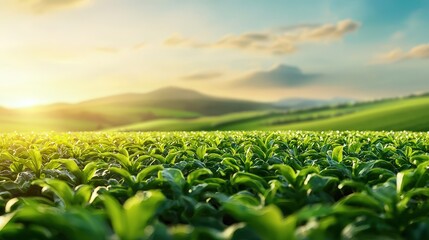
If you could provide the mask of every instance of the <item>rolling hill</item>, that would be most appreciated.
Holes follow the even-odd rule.
[[[350,103],[335,106],[327,105],[314,108],[305,107],[301,109],[279,107],[274,104],[222,98],[210,96],[186,89],[170,87],[143,94],[123,94],[90,100],[74,104],[60,103],[21,109],[12,109],[0,108],[0,132],[19,131],[83,131],[106,130],[122,131],[193,130],[321,130],[396,130],[429,131],[429,95],[412,96],[399,99],[385,99],[372,102]]]
[[[102,98],[83,102],[76,106],[82,109],[93,108],[101,109],[118,107],[123,108],[135,108],[168,109],[177,111],[190,112],[194,113],[199,116],[213,116],[229,113],[273,108],[274,105],[263,103],[215,97],[209,96],[192,90],[174,87],[167,87],[145,94],[125,94]]]
[[[429,131],[429,96],[422,95],[399,99],[391,99],[379,101],[320,108],[286,112],[277,110],[246,113],[231,114],[217,117],[209,117],[194,119],[184,119],[156,120],[118,127],[111,130],[135,131],[168,130],[398,130],[421,131]]]
[[[298,98],[290,98],[282,99],[274,103],[276,106],[289,108],[292,109],[308,109],[321,107],[328,106],[334,106],[344,104],[357,102],[356,101],[355,99],[347,98],[340,98],[336,97],[338,98],[326,99],[320,99]]]
[[[231,113],[271,109],[276,107],[270,104],[248,101],[214,97],[202,94],[191,90],[173,87],[167,87],[152,92],[140,94],[132,93],[112,96],[95,99],[74,104],[65,104],[61,103],[14,110],[8,109],[0,109],[0,131],[42,131],[46,130],[63,131],[81,131],[100,130],[114,127],[160,119],[193,119],[205,116],[216,116]]]
[[[393,130],[398,131],[402,130],[417,131],[429,131],[429,96],[423,96],[421,97],[417,97],[405,99],[399,99],[385,102],[380,106],[369,107],[366,109],[337,117],[322,119],[311,121],[306,121],[298,123],[275,126],[273,126],[267,129],[290,129],[313,130]]]

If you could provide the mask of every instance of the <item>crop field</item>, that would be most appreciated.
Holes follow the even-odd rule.
[[[330,239],[429,239],[429,134],[422,132],[386,132],[340,131],[318,132],[290,131],[226,131],[222,132],[174,132],[128,133],[115,132],[83,133],[13,133],[0,135],[0,239],[77,239],[81,240],[116,239],[127,240],[150,239],[241,239],[249,240]]]

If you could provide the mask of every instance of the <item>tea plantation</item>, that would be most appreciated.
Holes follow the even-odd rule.
[[[147,239],[259,239],[266,240],[313,239],[429,239],[429,134],[421,132],[334,132],[270,131],[232,132],[75,133],[0,134],[0,239],[77,239],[81,240],[114,239],[128,240]]]

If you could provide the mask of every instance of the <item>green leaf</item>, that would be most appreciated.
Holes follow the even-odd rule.
[[[357,207],[366,208],[377,212],[381,212],[385,210],[384,209],[383,207],[384,203],[382,202],[378,202],[377,200],[370,196],[366,194],[362,193],[354,193],[350,195],[349,195],[341,200],[336,204],[340,205],[344,205]]]
[[[275,164],[270,167],[270,169],[274,169],[279,171],[287,180],[290,184],[294,185],[294,184],[296,180],[296,174],[293,168],[288,165],[280,164]]]
[[[203,145],[199,146],[196,150],[196,154],[198,158],[198,159],[203,160],[206,154],[207,148],[205,145]]]
[[[344,189],[342,188],[348,187],[354,190],[355,191],[360,191],[358,192],[365,190],[367,186],[364,183],[352,180],[346,179],[347,180],[343,180],[338,186],[339,189]]]
[[[162,163],[165,163],[166,162],[166,158],[159,154],[151,154],[150,156],[158,160]]]
[[[97,163],[93,162],[91,162],[86,165],[85,166],[82,172],[83,172],[82,177],[82,183],[88,183],[94,176],[97,169]]]
[[[107,238],[107,227],[101,217],[90,213],[85,209],[69,209],[61,211],[54,207],[43,205],[33,203],[18,209],[10,221],[9,222],[13,224],[7,224],[0,233],[1,238],[6,231],[13,236],[6,239],[58,239],[62,238],[69,239],[96,240],[102,240]],[[38,238],[40,235],[33,235],[35,229],[44,230],[45,232],[44,237]],[[14,226],[22,225],[24,222],[27,226],[24,228],[18,228],[14,230]],[[28,231],[32,234],[27,235]]]
[[[83,176],[82,172],[77,164],[75,160],[71,159],[57,159],[51,161],[54,162],[60,163],[68,170],[80,181],[82,180]]]
[[[158,210],[158,208],[164,200],[165,198],[160,191],[150,191],[146,192],[139,192],[133,197],[127,200],[124,204],[124,208],[126,216],[127,228],[127,235],[131,237],[130,239],[136,239],[140,236],[144,235],[144,231],[149,222],[155,215]]]
[[[407,205],[412,198],[418,196],[422,196],[426,198],[428,198],[429,196],[429,189],[427,188],[415,188],[408,191],[404,194],[403,195],[399,203],[398,204],[398,208],[405,210],[407,209]],[[423,215],[426,213],[422,213]]]
[[[130,173],[126,170],[121,168],[114,167],[110,167],[109,170],[111,172],[118,174],[123,177],[125,181],[129,184],[134,184],[136,181],[135,177]]]
[[[338,146],[334,148],[332,152],[332,159],[338,162],[342,162],[343,158],[343,146]]]
[[[239,163],[238,165],[237,160],[231,157],[225,157],[227,158],[223,158],[223,160],[221,162],[222,164],[230,167],[235,171],[239,171],[240,170]]]
[[[348,149],[349,153],[353,153],[358,154],[361,150],[362,144],[358,142],[351,144]]]
[[[137,182],[141,182],[145,180],[146,179],[148,175],[152,174],[153,172],[157,172],[162,170],[165,168],[161,165],[152,165],[145,168],[138,173],[136,177],[137,181]]]
[[[236,201],[228,200],[221,205],[226,211],[232,215],[238,220],[244,222],[252,228],[258,234],[261,239],[280,240],[284,240],[295,239],[295,233],[296,220],[295,216],[290,216],[284,220],[282,213],[275,205],[271,205],[262,208],[258,208],[246,205]]]
[[[427,161],[429,161],[429,155],[412,155],[414,156],[410,157],[410,162],[415,165],[418,165]]]
[[[264,159],[268,158],[267,157],[265,153],[259,146],[255,145],[252,146],[252,150],[259,158]]]
[[[79,185],[75,190],[73,202],[76,204],[81,204],[79,205],[85,206],[89,204],[90,202],[93,191],[93,187],[89,185]]]
[[[73,205],[74,199],[74,192],[68,184],[60,180],[54,179],[46,179],[42,180],[34,180],[32,184],[38,185],[44,187],[42,188],[48,189],[55,193],[62,201],[63,202],[65,207],[70,207]]]
[[[133,163],[131,161],[127,151],[125,149],[121,149],[120,152],[121,153],[109,153],[111,152],[106,153],[102,153],[101,155],[106,157],[110,157],[118,161],[118,163],[122,165],[125,168],[129,170],[132,170]]]
[[[131,240],[140,239],[147,235],[145,230],[148,225],[150,220],[154,217],[160,205],[165,198],[160,191],[149,191],[147,192],[140,192],[126,201],[123,207],[112,197],[108,195],[103,195],[102,198],[104,202],[115,233],[123,240]]]
[[[208,175],[210,176],[213,175],[212,171],[210,169],[206,168],[201,168],[203,169],[198,169],[190,173],[187,178],[187,182],[191,185],[193,185],[194,182],[198,180],[201,176]]]
[[[32,149],[28,151],[30,159],[26,159],[24,162],[25,165],[31,170],[39,177],[41,173],[41,171],[43,164],[43,160],[40,151],[39,151],[35,149]]]
[[[410,158],[413,154],[413,150],[410,146],[406,146],[405,149],[404,153],[406,157]]]
[[[160,171],[159,170],[158,175],[159,179],[163,180],[169,183],[173,186],[177,186],[180,190],[181,191],[183,191],[185,184],[186,186],[186,181],[182,173],[179,169],[171,168],[167,168]]]
[[[179,154],[176,152],[169,152],[167,156],[165,158],[165,162],[170,164],[174,164],[177,156]]]
[[[229,197],[230,201],[239,202],[244,205],[248,206],[252,206],[257,207],[262,205],[260,204],[263,204],[260,199],[256,198],[253,194],[247,191],[241,191],[237,193],[232,195]]]
[[[322,176],[317,174],[309,174],[311,175],[307,175],[307,177],[304,183],[304,185],[308,191],[309,192],[316,192],[321,191],[330,187],[335,186],[339,181],[339,179],[335,177]]]
[[[127,236],[127,220],[126,215],[122,208],[122,207],[116,199],[106,194],[99,197],[103,200],[103,201],[105,205],[107,213],[109,216],[113,229],[117,235],[121,237],[126,236]]]
[[[241,172],[239,172],[234,174],[231,180],[231,184],[234,185],[241,184],[249,187],[255,190],[259,193],[264,194],[268,185],[266,181],[262,178],[254,174]]]

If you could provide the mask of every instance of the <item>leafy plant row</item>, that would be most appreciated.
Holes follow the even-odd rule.
[[[429,239],[429,134],[408,132],[292,132],[163,132],[141,133],[89,133],[5,134],[0,136],[0,239],[199,239]]]

